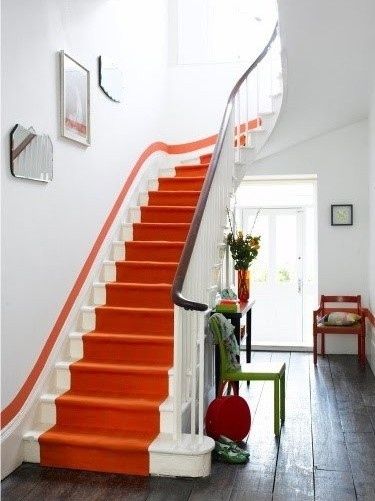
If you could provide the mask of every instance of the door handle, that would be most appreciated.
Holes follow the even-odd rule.
[[[298,278],[298,293],[301,294],[302,292],[302,284],[303,286],[302,279],[300,278]]]

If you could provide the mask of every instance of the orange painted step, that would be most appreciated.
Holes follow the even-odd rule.
[[[111,429],[116,431],[131,432],[141,432],[143,429],[153,433],[158,433],[160,419],[159,408],[161,401],[157,399],[144,399],[119,396],[99,396],[95,394],[81,394],[68,391],[56,399],[57,417],[57,425],[62,427],[67,426],[73,426],[79,428],[94,428],[104,430],[108,429],[108,425],[110,422]]]
[[[95,332],[91,332],[83,335],[83,348],[85,360],[109,362],[118,363],[152,365],[157,361],[162,365],[169,366],[173,366],[173,335],[169,336],[145,334],[126,334]]]
[[[171,295],[171,285],[167,284],[150,284],[128,283],[115,282],[106,284],[106,305],[113,306],[155,307],[155,305],[161,308],[172,308],[173,306]]]
[[[160,177],[158,180],[158,189],[161,191],[187,191],[191,190],[196,191],[200,191],[204,182],[205,176],[199,176],[189,177]]]
[[[207,164],[198,164],[188,165],[176,166],[175,169],[176,173],[176,177],[180,178],[181,177],[203,176],[207,175],[206,174],[209,166],[208,162]]]
[[[157,261],[164,262],[162,261],[171,262],[178,262],[180,258],[184,245],[184,242],[146,241],[130,241],[125,243],[125,253],[126,259],[142,261],[147,261],[151,258]]]
[[[90,362],[83,359],[74,363],[69,367],[71,375],[71,391],[80,393],[85,392],[96,392],[98,396],[104,396],[114,394],[120,394],[133,397],[153,397],[165,399],[168,392],[168,371],[169,367],[156,365],[151,366],[135,364],[131,365],[107,363],[101,362]]]
[[[196,206],[200,193],[200,191],[148,191],[148,206]]]
[[[195,206],[179,206],[181,207],[173,205],[169,206],[141,206],[141,222],[163,222],[191,223],[195,210]]]
[[[206,164],[211,162],[213,153],[209,153],[207,154],[202,155],[199,157],[200,159],[201,164]]]
[[[190,227],[190,223],[133,223],[133,240],[150,241],[154,240],[175,241],[185,241]]]
[[[155,283],[165,283],[172,284],[178,264],[177,262],[134,261],[127,260],[125,261],[120,261],[116,262],[116,280],[120,282]]]
[[[153,439],[153,435],[148,435],[146,429],[141,433],[117,433],[110,429],[104,433],[100,433],[96,428],[83,430],[72,427],[63,427],[55,426],[39,437],[39,442],[41,446],[41,465],[46,466],[51,466],[96,471],[104,471],[112,473],[122,473],[134,475],[149,475],[149,459],[148,448]]]
[[[153,309],[149,307],[145,308],[101,306],[95,309],[96,315],[96,327],[95,331],[99,332],[118,333],[141,333],[171,335],[173,332],[173,309]]]

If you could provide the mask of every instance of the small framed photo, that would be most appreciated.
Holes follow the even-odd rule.
[[[60,96],[61,132],[62,136],[88,146],[90,145],[90,72],[79,63],[69,56],[64,51],[60,51],[60,85],[61,89]]]
[[[353,225],[353,204],[336,204],[331,206],[331,226],[349,226]]]

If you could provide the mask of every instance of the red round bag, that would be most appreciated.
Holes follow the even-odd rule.
[[[205,422],[206,422],[206,434],[216,440],[222,435],[229,438],[234,441],[241,441],[247,436],[250,430],[251,422],[251,418],[250,409],[245,399],[239,396],[230,395],[228,396],[219,397],[212,401],[207,410]]]

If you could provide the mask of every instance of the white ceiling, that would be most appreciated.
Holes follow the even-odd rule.
[[[279,0],[279,16],[284,67],[284,102],[278,122],[264,154],[270,154],[307,139],[365,118],[368,114],[370,92],[374,81],[375,43],[375,0]]]

